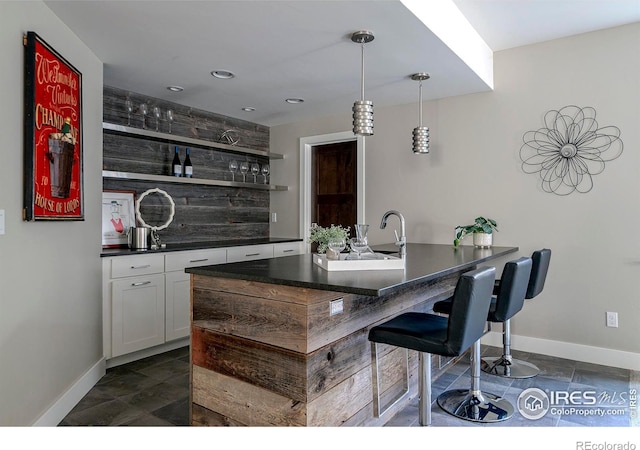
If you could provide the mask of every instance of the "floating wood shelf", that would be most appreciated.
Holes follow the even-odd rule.
[[[103,178],[110,178],[147,181],[155,181],[169,183],[198,184],[202,185],[221,186],[254,189],[278,191],[288,191],[288,186],[273,185],[256,183],[233,182],[221,180],[216,180],[195,178],[175,177],[163,175],[159,175],[102,170],[102,174]]]
[[[166,133],[114,124],[103,122],[103,131],[135,137],[139,137],[151,140],[162,142],[180,144],[187,146],[191,146],[214,149],[243,154],[248,154],[265,157],[272,159],[284,159],[284,155],[250,148],[236,146],[199,139],[192,138]]]

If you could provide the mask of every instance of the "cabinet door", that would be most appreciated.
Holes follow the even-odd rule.
[[[190,274],[181,271],[167,272],[165,276],[166,286],[166,326],[165,333],[167,341],[189,336],[190,332]]]
[[[163,273],[145,276],[126,278],[112,281],[112,357],[133,352],[164,343],[165,339],[165,283]]]

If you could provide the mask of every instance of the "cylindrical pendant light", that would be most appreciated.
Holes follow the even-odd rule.
[[[361,44],[361,100],[355,102],[352,109],[353,113],[353,131],[355,135],[369,136],[374,134],[373,129],[373,102],[365,100],[365,92],[364,85],[365,81],[364,68],[364,44],[370,42],[374,39],[373,32],[364,30],[358,31],[352,34],[351,39],[353,42]]]
[[[422,126],[423,117],[422,116],[422,81],[429,79],[430,75],[425,72],[411,74],[411,79],[415,81],[419,81],[419,126],[413,129],[413,152],[416,154],[429,154],[429,128]]]

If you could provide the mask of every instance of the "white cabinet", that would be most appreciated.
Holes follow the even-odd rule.
[[[136,255],[128,256],[125,258],[112,258],[110,261],[110,278],[118,278],[151,274],[164,272],[164,256],[159,254],[138,254]]]
[[[102,308],[111,311],[105,324],[104,336],[109,340],[105,343],[106,357],[113,357],[133,352],[163,343],[165,332],[165,299],[164,256],[159,254],[135,255],[125,258],[114,258],[103,262],[103,269],[108,275],[104,289],[109,303]]]
[[[190,267],[226,263],[226,249],[208,249],[206,250],[188,251],[169,253],[165,254],[165,274],[166,292],[165,303],[165,340],[169,341],[189,336],[190,332],[190,275],[184,272],[185,268]]]
[[[271,258],[274,256],[274,244],[263,244],[261,245],[254,245],[234,247],[228,248],[227,253],[227,261],[228,263],[260,259]]]
[[[280,243],[274,244],[274,257],[287,256],[301,254],[306,252],[306,248],[304,242],[299,241],[297,242],[290,242]]]
[[[275,257],[304,253],[306,248],[302,241],[223,248],[169,252],[158,252],[107,257],[103,258],[103,348],[108,367],[137,359],[188,344],[188,337],[190,333],[190,274],[185,273],[185,268],[192,267]]]
[[[165,282],[163,273],[115,280],[112,283],[112,353],[114,357],[164,343],[165,337]]]

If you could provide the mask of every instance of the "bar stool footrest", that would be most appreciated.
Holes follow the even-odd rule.
[[[502,421],[509,419],[513,415],[514,407],[509,401],[494,394],[481,392],[475,392],[468,389],[457,389],[443,392],[436,400],[441,409],[450,414],[461,419],[475,422],[490,423]]]
[[[524,379],[536,376],[539,372],[539,368],[533,364],[525,361],[514,359],[508,360],[504,356],[500,357],[488,357],[482,358],[481,365],[481,370],[486,373],[503,377],[508,378]]]

